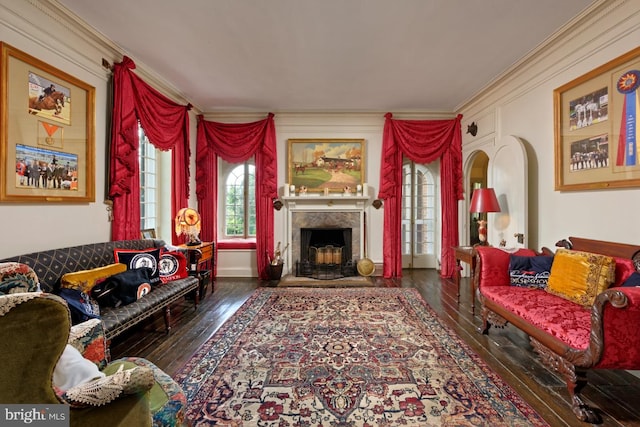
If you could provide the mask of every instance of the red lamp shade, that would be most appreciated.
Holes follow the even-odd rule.
[[[470,208],[469,211],[473,213],[500,212],[501,210],[495,192],[493,188],[479,188],[474,190],[470,204]]]

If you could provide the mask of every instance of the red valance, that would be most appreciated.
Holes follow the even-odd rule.
[[[402,191],[402,170],[403,154],[416,163],[428,163],[440,157],[441,163],[442,240],[442,254],[441,277],[452,277],[455,272],[455,258],[452,247],[457,246],[459,241],[458,228],[458,200],[463,199],[462,170],[462,139],[460,126],[462,114],[451,120],[394,120],[391,113],[387,113],[384,127],[380,187],[378,197],[385,200],[383,247],[383,274],[385,278],[402,277],[401,227]]]
[[[110,187],[109,196],[113,201],[112,240],[136,239],[140,237],[140,189],[138,151],[139,147],[138,134],[138,120],[151,144],[162,150],[172,150],[172,219],[176,215],[178,210],[187,206],[189,195],[189,119],[188,112],[191,107],[177,104],[147,84],[134,73],[135,63],[125,55],[121,63],[114,64],[114,73],[113,77],[114,93],[111,135],[110,160]],[[177,236],[172,232],[172,243],[179,244]]]
[[[217,241],[217,214],[218,186],[217,157],[219,156],[226,161],[234,163],[242,162],[255,155],[256,211],[257,231],[256,242],[257,264],[259,274],[262,279],[268,279],[267,254],[272,255],[274,244],[274,222],[273,201],[277,196],[277,164],[275,127],[272,112],[267,118],[256,122],[235,124],[206,121],[202,116],[198,116],[196,159],[196,192],[201,216],[203,220],[201,238],[205,240]]]

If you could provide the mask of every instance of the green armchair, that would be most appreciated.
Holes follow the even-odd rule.
[[[0,389],[0,402],[7,404],[55,404],[64,403],[64,399],[57,394],[52,382],[54,369],[68,341],[70,330],[70,317],[68,308],[64,300],[54,295],[37,292],[17,293],[0,296],[0,367],[0,383],[4,384]],[[70,426],[152,426],[152,420],[147,389],[143,386],[126,395],[123,391],[118,398],[98,406],[70,402]],[[149,390],[152,384],[147,384]]]
[[[66,404],[70,406],[70,426],[137,426],[172,427],[185,425],[186,398],[179,385],[165,373],[148,360],[136,357],[123,358],[109,363],[108,350],[101,319],[94,319],[72,326],[69,308],[63,299],[55,295],[34,290],[35,273],[23,264],[0,264],[0,367],[0,404]],[[54,370],[58,376],[61,368],[56,368],[63,352],[68,353],[67,343],[84,357],[77,356],[84,363],[92,362],[105,376],[76,386],[68,390],[61,390],[54,385]],[[24,277],[30,282],[25,285]]]

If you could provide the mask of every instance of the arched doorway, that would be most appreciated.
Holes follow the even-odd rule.
[[[473,189],[478,187],[493,188],[497,196],[501,211],[488,215],[488,242],[496,246],[503,245],[508,248],[525,247],[529,246],[528,223],[528,162],[525,141],[515,136],[507,136],[499,139],[488,139],[481,144],[476,144],[464,160],[465,182],[465,202],[460,210],[461,227],[460,232],[460,245],[477,243],[477,214],[470,214],[468,210]]]
[[[487,188],[487,178],[489,158],[485,152],[481,151],[476,151],[471,158],[471,164],[468,177],[469,181],[469,201],[474,190],[478,188]],[[469,245],[474,245],[480,243],[478,235],[478,221],[480,218],[480,213],[472,213],[466,212],[469,216],[468,227]]]

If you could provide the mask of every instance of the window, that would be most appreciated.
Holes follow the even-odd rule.
[[[140,226],[140,230],[157,228],[158,179],[157,174],[157,156],[156,149],[150,142],[144,133],[143,129],[139,126],[139,139],[140,143],[139,156],[140,184],[140,213],[141,217]]]
[[[256,236],[256,212],[255,189],[255,167],[252,160],[241,164],[231,164],[227,163],[220,169],[223,171],[229,171],[223,176],[225,185],[222,196],[224,201],[224,222],[224,229],[222,233],[226,238],[248,238]]]

